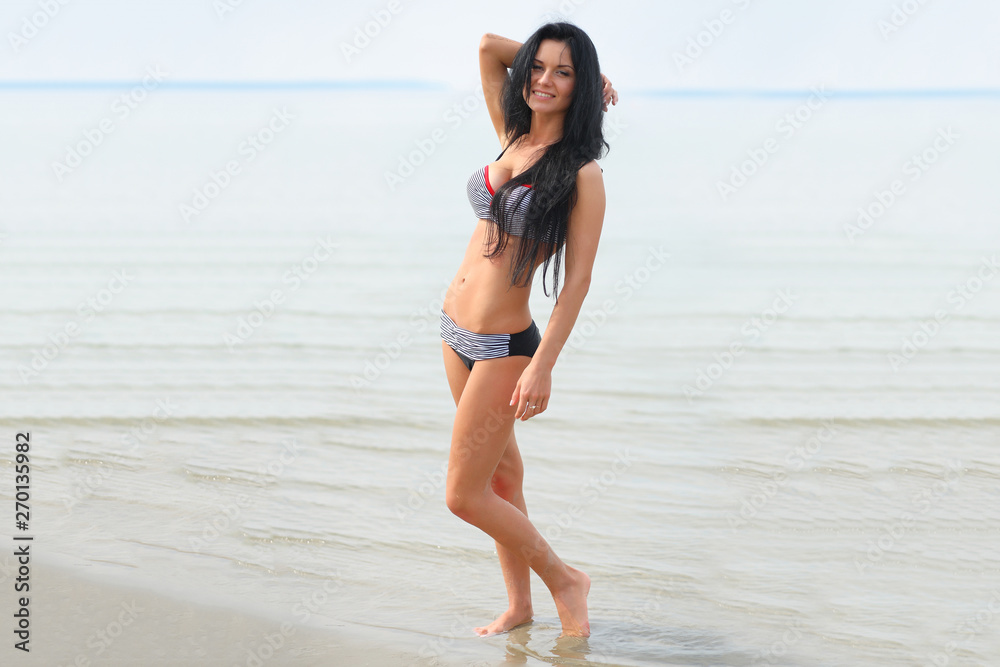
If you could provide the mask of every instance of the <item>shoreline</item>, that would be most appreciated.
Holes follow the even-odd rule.
[[[150,575],[122,577],[118,566],[76,560],[66,556],[48,556],[31,559],[30,650],[27,654],[9,645],[3,654],[12,656],[14,664],[85,667],[92,665],[233,665],[255,667],[266,665],[408,665],[418,660],[417,654],[401,643],[398,647],[364,626],[325,629],[291,621],[271,619],[263,612],[216,595],[192,594],[191,590],[168,592],[154,588]],[[5,616],[11,620],[16,603],[13,594],[4,596],[3,606],[11,610]]]

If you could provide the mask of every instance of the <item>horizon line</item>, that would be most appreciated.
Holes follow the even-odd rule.
[[[823,95],[831,97],[1000,97],[1000,89],[984,88],[900,88],[896,89],[878,88],[869,89],[857,88],[855,89],[822,89]],[[799,97],[816,93],[816,86],[805,89],[743,89],[729,88],[647,89],[633,92],[638,96],[651,97],[686,96],[697,96],[738,97],[742,96],[759,97]]]
[[[150,90],[158,88],[221,90],[232,89],[238,90],[269,89],[347,89],[370,88],[403,89],[440,89],[448,87],[438,82],[414,80],[293,80],[287,81],[265,80],[184,80],[176,81],[166,80],[149,87]],[[0,89],[113,89],[143,87],[142,80],[0,80]]]
[[[420,80],[388,80],[365,79],[361,80],[203,80],[161,81],[151,88],[183,90],[352,90],[467,90],[446,83]],[[815,93],[814,89],[724,88],[655,88],[628,90],[630,94],[642,97],[796,97]],[[1000,88],[871,88],[823,90],[824,95],[840,97],[1000,97]],[[0,80],[0,90],[102,90],[131,88],[143,85],[141,80]]]

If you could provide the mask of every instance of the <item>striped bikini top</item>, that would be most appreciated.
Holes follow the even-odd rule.
[[[489,164],[472,174],[467,185],[467,192],[470,203],[479,219],[491,221],[490,206],[496,193],[490,182],[489,175]],[[509,197],[507,203],[511,221],[510,229],[504,229],[508,234],[520,237],[524,236],[526,217],[533,193],[530,191],[531,185],[523,185],[530,190],[522,197],[520,193]],[[496,160],[499,160],[507,149],[503,150]]]

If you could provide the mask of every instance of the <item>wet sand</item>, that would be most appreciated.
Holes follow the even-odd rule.
[[[116,577],[112,567],[48,558],[31,562],[30,632],[29,653],[5,646],[3,664],[87,667],[91,665],[151,666],[156,665],[235,665],[253,667],[268,665],[410,665],[419,658],[411,647],[394,647],[375,631],[368,632],[357,627],[323,628],[307,627],[291,619],[281,620],[232,606],[222,606],[220,593],[210,591],[193,598],[190,590],[169,594],[132,581],[135,577]],[[13,616],[13,594],[4,596],[5,618]]]

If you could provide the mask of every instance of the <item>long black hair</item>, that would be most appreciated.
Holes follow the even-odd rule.
[[[583,30],[567,21],[544,24],[522,44],[515,57],[501,91],[501,104],[506,135],[512,145],[530,130],[532,113],[524,97],[524,91],[530,88],[534,60],[541,42],[549,38],[568,45],[575,73],[575,81],[570,104],[566,112],[561,139],[545,148],[544,153],[532,166],[500,187],[491,204],[491,218],[499,223],[488,227],[486,257],[493,259],[505,251],[511,222],[507,202],[511,199],[511,215],[529,190],[519,186],[531,184],[532,198],[526,214],[525,229],[515,251],[509,275],[511,286],[530,286],[539,251],[544,251],[543,286],[546,296],[545,277],[554,256],[552,296],[557,300],[562,250],[565,243],[570,211],[576,202],[576,179],[578,170],[592,160],[601,157],[609,147],[603,136],[603,86],[598,58],[594,44]]]

